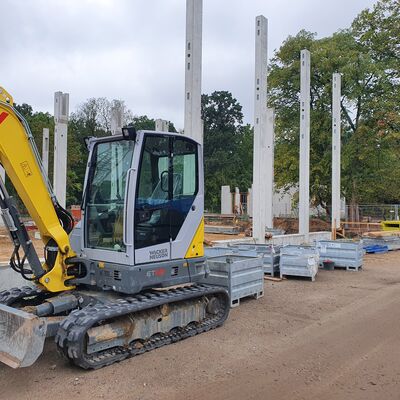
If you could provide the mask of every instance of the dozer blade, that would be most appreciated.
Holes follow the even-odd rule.
[[[44,344],[46,337],[46,322],[35,315],[4,305],[0,304],[0,361],[13,368],[26,367],[31,366],[42,353]]]

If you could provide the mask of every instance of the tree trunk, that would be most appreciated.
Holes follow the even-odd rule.
[[[349,207],[349,212],[350,222],[352,222],[352,227],[360,229],[360,225],[356,223],[360,222],[360,218],[359,207],[357,199],[355,193],[353,192],[351,199],[351,201]]]

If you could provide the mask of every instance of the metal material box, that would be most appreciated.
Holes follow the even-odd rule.
[[[202,279],[202,283],[226,287],[230,295],[231,307],[239,306],[240,300],[245,297],[252,296],[257,299],[263,296],[264,292],[264,281],[263,262],[261,257],[251,257],[239,255],[229,255],[210,258],[206,259],[206,265],[209,270],[209,275]]]
[[[322,240],[317,242],[317,248],[319,252],[321,265],[324,260],[331,260],[335,263],[335,267],[342,267],[348,270],[353,270],[357,271],[362,268],[364,251],[362,241],[342,240]]]
[[[268,244],[261,244],[241,243],[233,244],[228,247],[241,255],[256,257],[262,256],[263,262],[264,273],[271,274],[271,276],[275,276],[275,274],[279,274],[280,250],[281,246],[279,246]]]
[[[214,247],[205,247],[204,249],[204,253],[205,257],[209,258],[214,257],[222,256],[232,254],[234,253],[234,251],[228,247],[216,246],[212,246]]]
[[[370,238],[367,237],[362,239],[365,246],[376,246],[374,245],[383,246],[387,246],[389,251],[395,250],[399,250],[400,248],[400,237],[396,236],[382,236],[384,237]]]
[[[313,282],[318,271],[319,259],[319,254],[317,250],[314,246],[304,246],[288,245],[280,248],[280,277],[287,276],[294,276],[309,277]]]

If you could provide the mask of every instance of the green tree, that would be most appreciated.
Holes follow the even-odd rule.
[[[314,203],[328,209],[331,196],[331,86],[332,72],[342,72],[342,92],[341,109],[344,122],[342,128],[342,193],[355,204],[361,202],[382,199],[382,187],[394,179],[395,172],[388,169],[388,160],[392,159],[389,148],[375,129],[377,122],[375,113],[377,100],[380,96],[385,96],[390,84],[390,80],[381,67],[371,56],[367,49],[358,42],[351,30],[337,32],[332,37],[316,40],[314,34],[302,31],[294,37],[289,37],[275,55],[271,63],[269,78],[270,94],[270,105],[276,108],[276,138],[275,181],[279,187],[288,188],[297,185],[298,180],[299,124],[300,49],[306,48],[310,50],[312,55],[311,88],[311,140],[310,185],[311,196]]]
[[[202,116],[204,123],[204,158],[205,180],[205,207],[210,211],[220,211],[220,189],[222,185],[238,186],[241,190],[246,190],[251,186],[253,133],[250,125],[242,126],[243,116],[242,107],[229,91],[215,91],[210,95],[202,94]]]
[[[141,115],[143,116],[135,116],[130,120],[129,125],[130,125],[135,127],[137,131],[142,130],[151,130],[151,131],[155,129],[155,119],[150,118],[146,115]],[[174,125],[171,121],[167,121],[169,122],[169,132],[174,132],[176,133],[177,131]]]
[[[355,39],[364,52],[370,55],[382,76],[372,89],[374,95],[367,105],[369,112],[368,125],[371,141],[376,143],[376,149],[375,162],[378,166],[376,170],[376,196],[367,188],[366,192],[375,200],[381,202],[399,202],[400,197],[398,186],[399,169],[397,166],[400,160],[400,62],[400,3],[396,0],[380,0],[370,9],[364,10],[353,22],[351,30]]]

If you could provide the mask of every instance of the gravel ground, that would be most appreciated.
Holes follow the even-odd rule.
[[[233,310],[224,326],[215,330],[96,371],[82,371],[70,365],[59,356],[53,343],[48,343],[43,354],[33,367],[17,371],[0,364],[0,399],[26,400],[45,399],[135,399],[304,399],[400,399],[400,321],[399,317],[400,299],[400,251],[386,254],[366,256],[364,270],[360,272],[334,271],[320,271],[314,284],[306,280],[290,279],[279,282],[265,281],[265,296],[258,300],[249,299]]]

